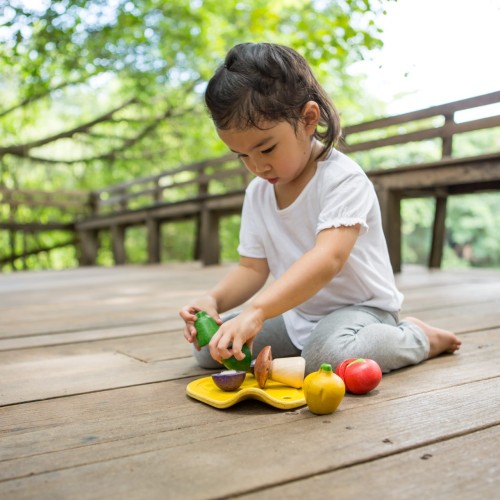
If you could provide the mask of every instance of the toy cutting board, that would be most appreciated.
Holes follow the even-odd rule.
[[[193,398],[220,409],[227,408],[245,399],[255,399],[280,409],[293,409],[307,404],[302,389],[298,389],[268,380],[264,389],[260,388],[253,374],[247,373],[245,380],[241,386],[235,391],[224,391],[218,388],[213,381],[211,376],[202,378],[189,383],[186,389],[187,394]]]

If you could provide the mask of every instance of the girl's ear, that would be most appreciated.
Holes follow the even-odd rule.
[[[303,122],[307,132],[310,134],[314,133],[318,124],[320,120],[320,109],[318,104],[314,101],[308,101],[303,107],[301,115],[302,115]]]

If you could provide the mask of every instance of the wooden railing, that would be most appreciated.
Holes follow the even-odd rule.
[[[453,142],[453,136],[462,133],[491,128],[500,126],[500,114],[472,120],[456,123],[455,116],[457,112],[500,103],[500,91],[411,112],[345,127],[344,132],[346,143],[343,149],[348,153],[371,150],[388,146],[392,146],[434,139],[442,140],[442,158],[452,156]],[[370,140],[351,140],[352,137],[365,132],[377,130],[386,130],[392,127],[413,124],[426,120],[436,118],[443,118],[442,123],[432,126],[426,126],[410,132],[399,129],[387,134],[382,138]]]
[[[138,178],[131,181],[114,185],[91,193],[93,210],[96,215],[101,215],[137,209],[146,206],[183,201],[189,199],[196,199],[242,189],[246,186],[250,178],[250,173],[243,167],[234,154],[229,154],[216,158],[181,166],[172,170],[168,170],[158,174]]]
[[[0,186],[0,204],[3,216],[0,222],[0,230],[5,231],[7,237],[3,240],[7,242],[0,250],[0,267],[9,264],[15,269],[19,267],[24,269],[28,268],[26,261],[29,257],[67,246],[78,246],[75,227],[75,220],[79,217],[89,216],[91,212],[89,193],[81,191],[48,191],[29,189],[7,189]],[[58,231],[64,234],[57,242],[47,245],[40,241],[39,235],[48,231]]]
[[[455,118],[457,112],[500,103],[500,91],[412,112],[346,127],[344,131],[345,139],[342,149],[349,154],[386,147],[437,139],[441,142],[440,155],[435,161],[420,161],[406,165],[384,165],[384,168],[367,172],[374,183],[380,203],[385,233],[394,271],[398,273],[401,269],[401,199],[418,197],[433,197],[435,201],[435,210],[431,246],[429,253],[428,267],[438,269],[441,265],[445,236],[445,224],[447,200],[449,195],[473,193],[500,189],[500,164],[499,151],[489,154],[466,158],[453,158],[453,138],[460,134],[475,131],[500,127],[500,116],[498,112],[492,116],[456,123]],[[383,130],[393,130],[380,139],[356,140],[359,134]],[[410,132],[398,128],[406,125],[412,125],[420,123],[425,125]],[[442,120],[438,125],[429,126],[429,120]]]
[[[411,166],[385,161],[382,168],[370,169],[364,162],[360,162],[374,183],[380,200],[384,226],[394,270],[399,271],[401,267],[401,226],[400,203],[403,198],[430,196],[436,199],[436,207],[429,267],[440,267],[444,239],[446,203],[447,197],[454,194],[500,189],[500,151],[465,159],[453,157],[453,138],[461,133],[500,127],[500,114],[458,123],[454,120],[457,112],[500,103],[500,91],[489,94],[360,124],[346,127],[339,149],[354,155],[387,147],[432,140],[441,142],[433,162],[417,157]],[[213,264],[219,262],[220,244],[218,235],[220,218],[230,214],[239,213],[243,202],[244,190],[251,176],[232,153],[222,157],[198,162],[115,185],[90,193],[85,203],[86,213],[74,220],[74,228],[78,235],[82,265],[95,264],[98,248],[100,231],[110,231],[112,236],[112,250],[117,264],[126,262],[124,238],[127,227],[143,224],[148,230],[148,262],[160,262],[160,228],[163,223],[189,218],[197,220],[195,257],[205,264]],[[1,224],[0,228],[14,228],[12,220],[9,227]]]

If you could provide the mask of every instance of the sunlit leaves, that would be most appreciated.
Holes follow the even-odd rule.
[[[0,0],[6,6],[0,9],[0,151],[0,184],[10,187],[56,189],[92,189],[171,168],[203,158],[222,154],[225,149],[217,138],[203,105],[202,95],[206,82],[229,49],[236,43],[268,41],[292,46],[307,58],[326,87],[348,96],[355,92],[356,81],[344,70],[349,64],[380,44],[377,19],[386,0],[136,0],[8,0]],[[91,127],[86,125],[134,98],[134,102]],[[27,147],[35,141],[43,141],[43,146]]]

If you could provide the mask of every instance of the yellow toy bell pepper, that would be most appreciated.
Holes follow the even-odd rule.
[[[310,374],[305,378],[303,388],[306,402],[311,412],[320,415],[333,413],[337,409],[345,394],[345,385],[342,379],[332,371],[332,365],[326,363],[321,365],[319,370]]]

